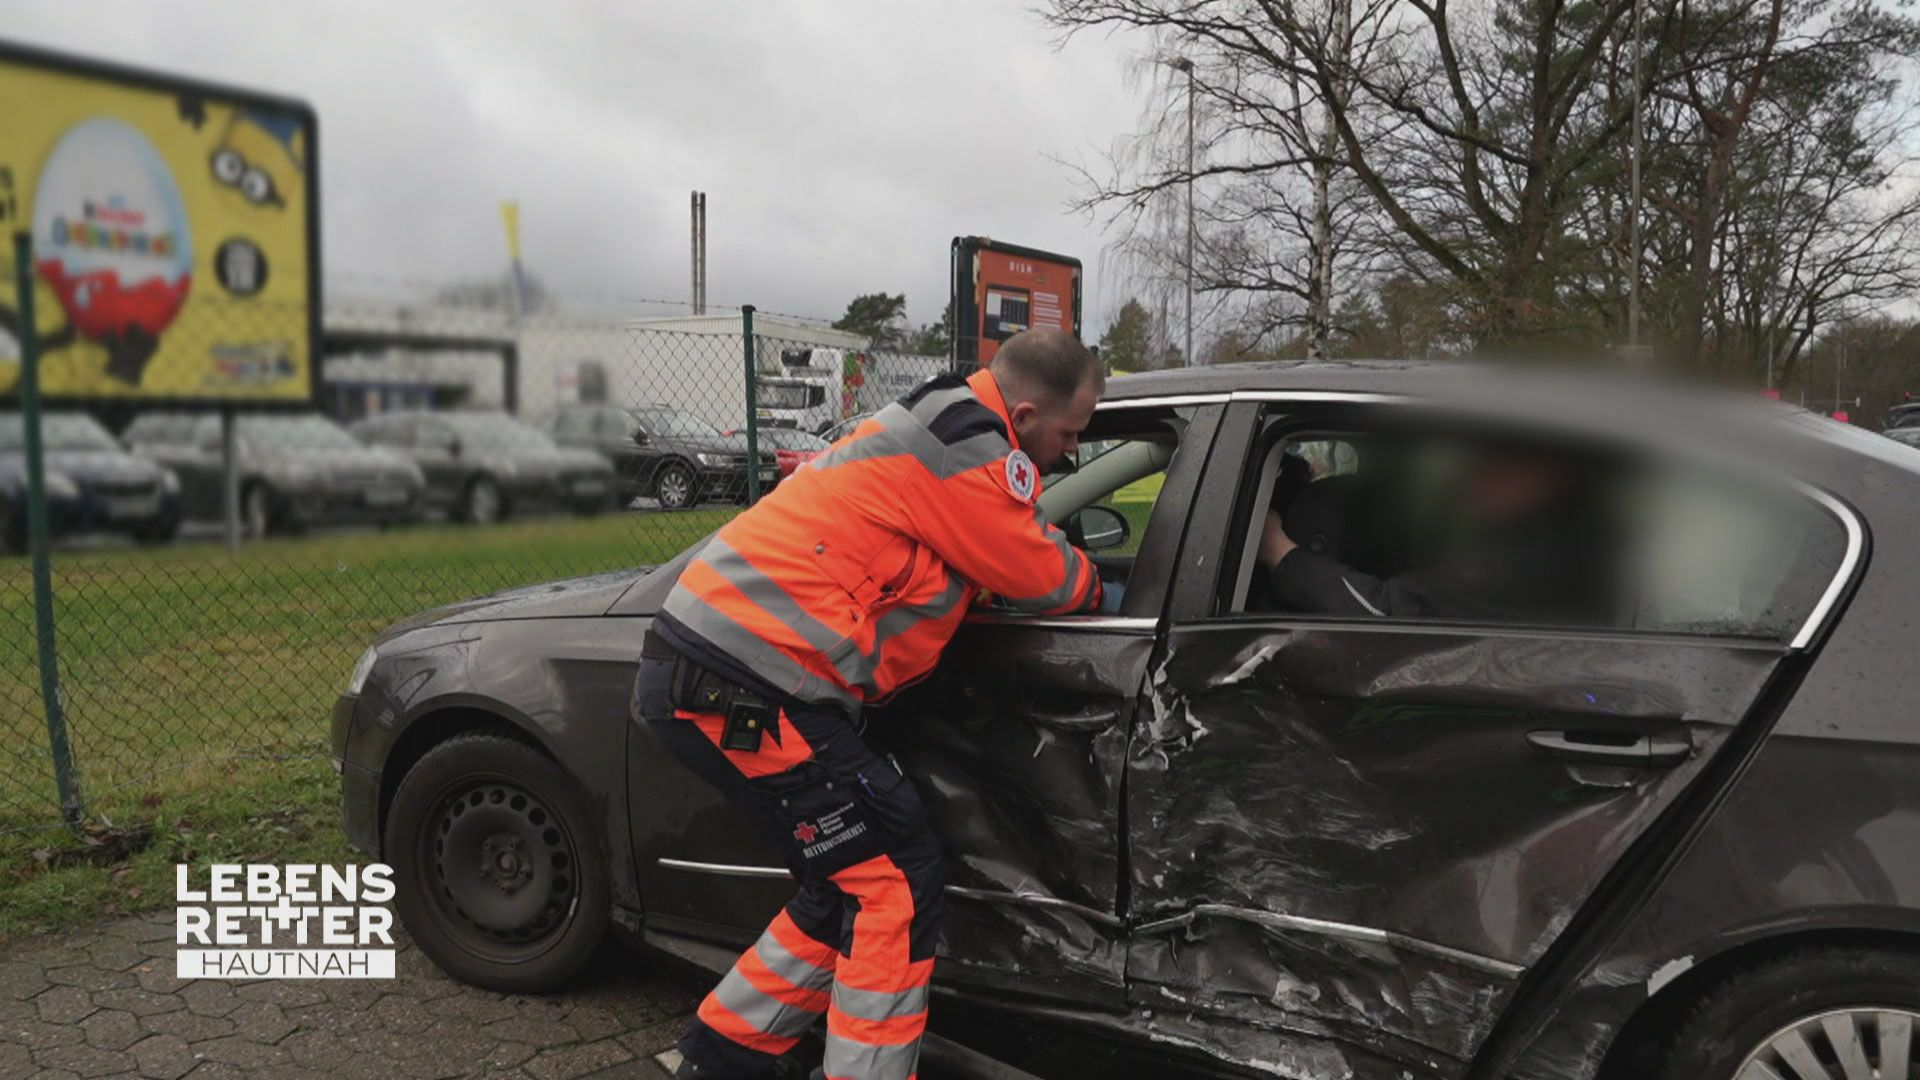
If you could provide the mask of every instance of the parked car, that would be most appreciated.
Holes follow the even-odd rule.
[[[1883,430],[1890,431],[1905,428],[1920,427],[1920,400],[1893,406],[1883,417]]]
[[[563,508],[586,516],[608,510],[614,497],[613,468],[603,457],[590,451],[560,448],[547,435],[499,411],[409,412],[387,413],[352,425],[350,431],[363,442],[412,459],[426,478],[427,505],[469,523],[486,524],[523,511]]]
[[[547,431],[559,445],[597,451],[612,461],[624,500],[652,497],[664,509],[683,509],[705,501],[743,500],[747,493],[747,457],[744,437],[727,437],[697,416],[665,406],[563,405],[547,423]],[[770,488],[777,478],[777,461],[770,449],[759,453],[760,484]]]
[[[278,532],[297,532],[314,525],[354,523],[389,523],[419,519],[424,507],[424,478],[416,465],[389,451],[365,447],[332,420],[314,413],[251,413],[237,417],[236,444],[240,482],[241,522],[248,536],[258,538]],[[224,477],[221,426],[218,415],[186,412],[152,412],[139,415],[122,435],[130,450],[179,474],[184,517],[192,520],[220,521],[224,515]]]
[[[779,479],[783,480],[790,476],[800,465],[824,452],[830,445],[826,440],[795,428],[777,427],[763,427],[756,432],[760,447],[773,449],[777,463]],[[745,438],[745,431],[735,429],[724,432],[726,436]]]
[[[41,423],[50,531],[55,535],[86,532],[111,532],[127,535],[142,543],[164,543],[177,534],[180,523],[179,480],[170,470],[127,453],[99,423],[88,414],[76,412],[44,412]],[[27,544],[27,486],[24,420],[19,412],[0,413],[0,545],[13,552],[24,551]]]
[[[852,433],[860,423],[871,417],[873,413],[861,413],[850,417],[835,424],[822,433],[820,437],[829,444],[836,442]]]
[[[1117,612],[1054,618],[976,611],[928,679],[865,714],[866,733],[914,779],[949,856],[934,1024],[984,1015],[1012,1046],[998,1055],[1041,1076],[1128,1075],[1708,1080],[1912,1076],[1920,1010],[1920,735],[1912,705],[1920,600],[1920,457],[1868,433],[1789,407],[1546,377],[1476,377],[1468,364],[1206,367],[1113,380],[1085,438],[1108,446],[1041,494],[1040,511],[1093,543],[1104,580],[1125,587]],[[792,893],[786,870],[745,818],[625,717],[640,638],[698,545],[662,566],[521,589],[419,614],[381,633],[356,667],[331,720],[348,837],[396,868],[398,913],[427,956],[461,979],[509,992],[559,986],[595,954],[605,930],[720,971]],[[1581,480],[1583,516],[1532,535],[1576,540],[1612,602],[1559,608],[1330,614],[1279,599],[1255,558],[1270,507],[1299,546],[1392,581],[1485,534],[1461,519],[1457,459],[1405,450],[1449,432],[1578,471],[1509,474]],[[1148,494],[1129,520],[1099,502],[1128,487]],[[506,867],[479,857],[489,841],[520,852]]]
[[[1920,422],[1912,425],[1890,429],[1884,432],[1887,437],[1908,446],[1920,447]]]

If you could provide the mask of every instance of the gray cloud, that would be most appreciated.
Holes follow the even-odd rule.
[[[713,302],[832,317],[856,291],[906,291],[915,323],[936,318],[947,295],[947,244],[955,233],[980,233],[1079,255],[1089,268],[1088,330],[1101,324],[1113,290],[1099,280],[1100,228],[1066,211],[1073,180],[1049,155],[1093,155],[1138,121],[1138,98],[1121,73],[1127,43],[1087,37],[1059,50],[1027,8],[1010,4],[843,0],[773,4],[730,0],[537,4],[373,2],[157,4],[130,2],[14,6],[8,34],[32,43],[306,98],[320,113],[325,265],[330,273],[449,280],[504,266],[499,199],[519,199],[527,263],[558,290],[678,299],[687,296],[687,191],[709,192],[709,292]]]

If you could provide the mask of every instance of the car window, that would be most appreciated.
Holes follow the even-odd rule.
[[[256,447],[271,447],[281,451],[296,450],[349,450],[358,448],[360,444],[330,419],[314,414],[260,414],[241,416],[238,420],[238,434]],[[216,420],[213,427],[217,439],[218,425]]]
[[[351,432],[371,445],[389,447],[404,447],[410,445],[410,421],[400,418],[381,418],[364,421],[350,428]]]
[[[49,412],[41,416],[41,438],[43,448],[49,452],[72,451],[118,451],[121,447],[98,422],[85,413]],[[22,413],[0,414],[0,452],[21,452],[25,446],[25,425]]]
[[[1826,589],[1847,547],[1844,527],[1820,503],[1782,486],[1675,462],[1660,462],[1535,435],[1384,430],[1293,434],[1256,454],[1246,491],[1259,510],[1236,535],[1240,570],[1232,596],[1218,609],[1226,613],[1280,613],[1402,621],[1473,622],[1790,639]]]
[[[443,417],[423,417],[418,422],[415,429],[415,444],[418,448],[444,452],[450,451],[456,442],[464,444],[467,440],[463,432]]]
[[[192,417],[178,414],[150,413],[136,418],[129,426],[125,434],[128,443],[141,443],[153,445],[176,445],[190,443],[193,437],[194,421]]]
[[[596,420],[596,432],[599,436],[609,438],[628,438],[633,434],[636,426],[634,419],[623,411],[610,409],[598,412]]]
[[[502,413],[475,412],[471,413],[450,413],[433,418],[436,428],[458,437],[463,445],[484,450],[515,452],[552,450],[553,444],[545,434],[523,424]]]
[[[1185,430],[1186,418],[1158,416],[1131,420],[1125,411],[1097,415],[1089,440],[1082,443],[1071,473],[1059,468],[1044,482],[1041,500],[1050,520],[1067,529],[1070,537],[1108,564],[1137,556],[1146,537],[1154,509],[1165,491],[1165,480]]]
[[[700,418],[678,410],[662,408],[634,409],[634,416],[639,420],[642,427],[652,435],[700,438],[721,438],[718,430]]]

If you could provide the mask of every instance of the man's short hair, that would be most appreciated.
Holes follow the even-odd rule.
[[[1023,393],[1042,395],[1053,401],[1069,401],[1090,378],[1098,391],[1104,388],[1104,373],[1099,363],[1084,345],[1066,331],[1054,328],[1035,328],[1016,333],[1000,346],[989,366],[1002,381],[1010,378]]]

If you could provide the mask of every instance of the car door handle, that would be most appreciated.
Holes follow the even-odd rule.
[[[1578,761],[1631,765],[1673,765],[1688,759],[1693,751],[1691,740],[1684,735],[1637,736],[1621,732],[1593,731],[1544,730],[1528,732],[1527,739],[1530,744],[1553,756]]]
[[[1112,707],[1096,707],[1070,712],[1059,712],[1035,709],[1026,715],[1037,726],[1053,732],[1068,734],[1083,734],[1101,731],[1115,723],[1119,717],[1119,709]]]

